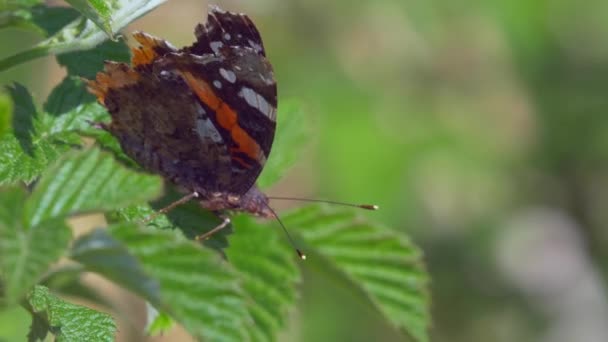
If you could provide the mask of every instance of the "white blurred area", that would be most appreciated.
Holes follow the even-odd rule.
[[[580,229],[575,221],[563,212],[549,208],[536,208],[521,213],[513,217],[506,225],[502,238],[498,240],[497,256],[498,264],[505,277],[528,297],[531,304],[544,314],[548,324],[541,342],[608,342],[608,301],[606,297],[606,291],[591,259],[586,253],[587,249],[579,233]]]

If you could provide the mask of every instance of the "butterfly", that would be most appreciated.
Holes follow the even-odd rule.
[[[165,212],[182,203],[196,199],[202,207],[217,213],[228,211],[240,211],[263,217],[273,217],[281,221],[269,204],[269,199],[255,184],[270,154],[275,134],[277,114],[277,84],[259,32],[247,15],[225,11],[216,6],[209,6],[207,23],[197,25],[195,29],[196,41],[190,46],[178,49],[166,41],[143,32],[134,32],[133,37],[141,45],[132,49],[131,64],[106,61],[102,72],[98,73],[95,80],[87,81],[88,90],[108,109],[112,119],[110,123],[98,125],[116,137],[125,153],[147,171],[159,174],[182,190],[187,195],[160,212]],[[223,223],[199,238],[205,238],[229,224],[230,220],[225,216]]]

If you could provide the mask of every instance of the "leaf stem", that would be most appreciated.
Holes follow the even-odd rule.
[[[35,47],[18,53],[0,60],[0,72],[4,71],[19,64],[38,58],[46,56],[49,52],[48,47],[42,46],[37,46]]]

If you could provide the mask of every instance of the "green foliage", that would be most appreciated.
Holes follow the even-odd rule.
[[[12,104],[10,98],[7,94],[0,93],[0,113],[12,113]],[[0,136],[4,135],[10,128],[11,115],[2,114],[0,117]]]
[[[276,231],[257,225],[250,217],[240,216],[234,220],[234,225],[238,228],[238,232],[230,237],[230,246],[226,252],[227,258],[238,272],[247,301],[247,308],[253,321],[248,327],[248,334],[251,341],[272,341],[280,329],[284,327],[289,311],[295,300],[295,286],[300,277],[294,259],[295,253],[285,241],[279,240]]]
[[[25,207],[26,223],[33,226],[47,220],[85,212],[104,211],[118,209],[131,203],[137,203],[159,196],[162,184],[159,178],[136,173],[116,163],[112,158],[96,149],[69,154],[48,170],[46,174],[42,177],[32,193],[29,202]]]
[[[174,326],[174,322],[168,314],[160,312],[158,312],[155,308],[148,304],[147,306],[148,312],[148,324],[146,327],[146,331],[149,335],[154,336],[161,335],[166,332]]]
[[[298,233],[314,255],[308,259],[321,258],[324,266],[331,267],[334,272],[341,272],[356,287],[362,291],[385,317],[400,329],[411,334],[418,341],[427,341],[427,326],[429,319],[428,307],[429,303],[427,291],[428,279],[421,261],[421,252],[404,237],[376,224],[371,224],[356,217],[352,211],[321,206],[308,206],[284,216],[284,223]]]
[[[28,218],[23,209],[24,203],[28,203],[25,190],[18,188],[10,188],[2,191],[0,210],[0,260],[5,299],[10,304],[17,303],[22,297],[38,280],[47,269],[51,263],[56,261],[64,252],[68,246],[71,236],[71,230],[61,220],[50,220],[34,226],[27,225]]]
[[[81,12],[84,16],[90,20],[108,35],[108,36],[113,37],[112,24],[111,26],[112,17],[112,13],[111,9],[106,1],[94,0],[86,1],[88,0],[67,0],[68,3]]]
[[[107,230],[98,230],[76,241],[72,257],[89,268],[136,292],[159,309],[166,312],[183,325],[195,336],[215,341],[243,341],[246,332],[245,327],[248,317],[243,296],[235,272],[212,250],[202,248],[180,235],[178,231],[139,229],[133,224],[120,224],[111,226]],[[147,274],[151,277],[138,277],[145,284],[151,284],[143,289],[141,284],[133,284],[133,274]]]
[[[27,90],[19,84],[15,84],[8,88],[12,101],[13,112],[11,116],[13,130],[4,132],[0,139],[0,144],[3,148],[0,152],[0,184],[13,183],[19,181],[30,183],[38,177],[43,169],[59,158],[61,154],[82,143],[77,131],[90,130],[90,122],[98,122],[108,115],[101,106],[93,102],[91,95],[87,94],[82,81],[76,78],[66,78],[51,94],[47,100],[46,108],[49,112],[42,112],[35,108],[31,96]],[[10,115],[4,112],[5,117]]]
[[[35,27],[47,39],[25,53],[0,61],[0,70],[39,54],[55,53],[59,63],[67,69],[68,75],[51,93],[41,108],[37,107],[27,89],[15,82],[0,98],[0,185],[5,186],[0,193],[0,304],[9,310],[21,303],[33,316],[29,340],[43,339],[50,331],[60,341],[113,340],[115,324],[110,316],[67,302],[50,292],[78,296],[105,305],[78,277],[84,272],[95,272],[148,301],[150,314],[147,331],[153,335],[169,328],[175,320],[197,338],[212,341],[274,341],[287,322],[297,296],[296,289],[301,277],[295,253],[278,232],[275,221],[263,224],[245,215],[234,217],[232,225],[203,243],[193,241],[194,237],[215,227],[220,220],[194,202],[183,205],[164,215],[155,215],[156,211],[181,197],[170,188],[160,199],[163,186],[161,178],[139,172],[139,166],[125,156],[116,140],[107,132],[95,128],[91,123],[109,121],[108,114],[86,90],[80,75],[91,79],[101,68],[105,59],[127,61],[129,56],[125,43],[103,40],[137,17],[163,2],[158,0],[113,2],[74,0],[69,1],[82,15],[71,9],[52,9],[33,1],[3,8],[0,27],[17,26]],[[295,211],[284,217],[287,225],[306,246],[312,262],[341,275],[390,322],[419,341],[427,341],[428,311],[427,279],[418,250],[404,237],[380,225],[368,223],[355,217],[351,211],[312,206]],[[272,185],[296,159],[310,133],[299,103],[282,100],[274,148],[259,183],[263,188]],[[72,234],[65,220],[76,215],[96,212],[106,214],[109,224],[80,236],[70,245]],[[51,267],[61,256],[66,256],[77,265]],[[101,148],[89,146],[92,140]]]
[[[28,294],[27,303],[33,315],[32,328],[27,338],[31,341],[45,340],[44,339],[49,331],[54,335],[56,341],[75,341],[114,341],[114,335],[116,327],[112,319],[109,315],[81,306],[67,302],[49,292],[49,289],[43,286],[37,286]]]
[[[117,0],[112,2],[110,6],[104,5],[102,1],[90,1],[86,4],[79,0],[72,0],[79,4],[78,8],[86,15],[78,17],[40,43],[30,49],[0,60],[0,71],[20,63],[49,54],[61,54],[75,51],[91,49],[105,41],[108,33],[112,34],[119,31],[129,23],[163,3],[166,0]],[[33,22],[34,16],[24,14],[17,20],[10,20],[17,25],[37,25]],[[68,18],[68,13],[64,11],[60,19]],[[94,21],[86,19],[95,17]],[[31,7],[32,12],[37,8]]]

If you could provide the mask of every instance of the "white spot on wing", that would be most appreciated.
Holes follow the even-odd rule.
[[[196,131],[198,135],[202,142],[208,143],[210,139],[210,141],[214,143],[218,143],[218,144],[223,142],[222,138],[220,134],[211,121],[206,117],[200,118],[200,117],[196,119]]]
[[[236,77],[235,73],[229,70],[223,69],[225,68],[220,68],[219,71],[222,77],[231,83],[233,83],[236,81]]]
[[[213,52],[217,54],[218,53],[220,48],[223,47],[223,43],[220,41],[214,41],[210,43],[210,46]]]
[[[205,118],[206,116],[206,112],[204,108],[200,105],[197,105],[197,112],[199,117]]]
[[[257,52],[261,52],[262,50],[262,49],[261,45],[255,42],[250,39],[248,39],[248,42],[251,47]]]
[[[174,45],[167,41],[163,41],[163,44],[170,49],[174,50],[178,50],[177,47],[174,46]]]
[[[271,85],[275,83],[274,79],[271,77],[272,78],[267,78],[263,75],[265,74],[260,73],[259,75],[263,82],[267,85]]]
[[[266,101],[266,99],[252,89],[247,87],[242,87],[238,94],[240,97],[244,98],[247,103],[252,107],[256,108],[263,114],[273,121],[277,120],[276,119],[276,109]]]
[[[215,81],[214,79],[213,84],[217,89],[221,89],[222,87],[222,85],[220,81],[216,80]]]
[[[228,41],[231,39],[231,35],[229,33],[225,33],[224,35],[224,39]]]

